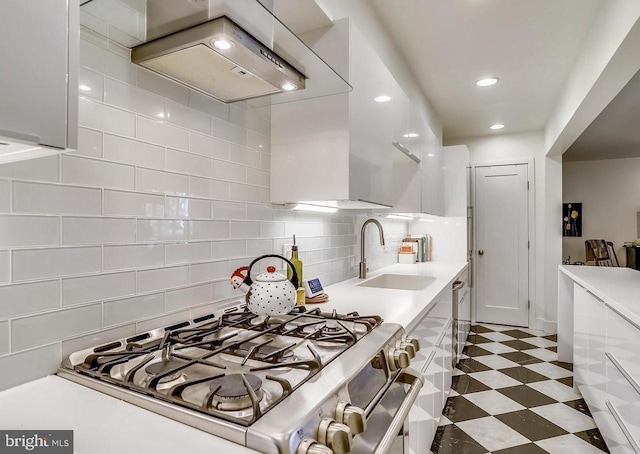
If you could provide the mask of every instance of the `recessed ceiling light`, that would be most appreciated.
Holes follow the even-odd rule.
[[[281,88],[286,91],[291,91],[296,89],[297,87],[297,86],[289,82],[282,85]]]
[[[503,124],[495,124],[490,126],[490,129],[494,130],[498,130],[503,128],[506,126]]]
[[[87,92],[92,90],[92,88],[86,85],[79,85],[78,89],[79,88],[82,92],[83,91]]]
[[[229,41],[225,40],[220,39],[222,40],[213,40],[212,43],[215,47],[221,50],[227,50],[231,48],[233,44]]]
[[[407,133],[403,135],[403,137],[408,138],[414,138],[419,137],[419,134],[417,133]]]
[[[391,101],[391,96],[385,95],[380,95],[376,97],[375,96],[374,101],[379,103],[383,103]]]
[[[426,156],[430,157],[434,157],[435,155],[432,153],[430,153]]]
[[[493,85],[497,83],[499,79],[495,78],[485,78],[480,80],[479,80],[475,83],[479,86],[484,87]]]

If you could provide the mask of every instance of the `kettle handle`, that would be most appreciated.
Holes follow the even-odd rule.
[[[290,281],[294,286],[297,290],[299,288],[299,284],[297,272],[292,262],[288,259],[282,256],[275,254],[267,254],[253,260],[248,268],[247,275],[242,284],[246,284],[247,286],[251,286],[253,282],[250,276],[251,270],[254,264],[259,261],[263,259],[271,257],[286,261],[291,269],[292,271],[292,277]]]

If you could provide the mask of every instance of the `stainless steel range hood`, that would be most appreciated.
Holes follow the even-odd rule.
[[[134,48],[130,56],[133,62],[227,103],[247,99],[254,98],[290,90],[303,90],[305,86],[305,76],[225,16],[149,42]]]
[[[257,0],[89,0],[81,5],[81,22],[84,27],[130,49],[132,62],[226,103],[247,100],[256,107],[348,92],[352,87],[273,15],[271,11]]]

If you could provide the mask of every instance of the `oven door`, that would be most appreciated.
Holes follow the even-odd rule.
[[[375,405],[368,409],[367,420],[367,430],[355,436],[353,440],[353,447],[349,454],[400,454],[408,452],[404,427],[409,413],[423,384],[422,376],[417,372],[407,368],[395,378]]]

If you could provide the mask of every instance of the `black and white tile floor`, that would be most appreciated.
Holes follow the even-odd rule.
[[[557,361],[556,336],[522,328],[480,324],[473,326],[461,360],[454,372],[451,394],[447,402],[431,449],[434,454],[573,454],[601,454],[608,451],[583,398],[573,390],[572,364]]]

